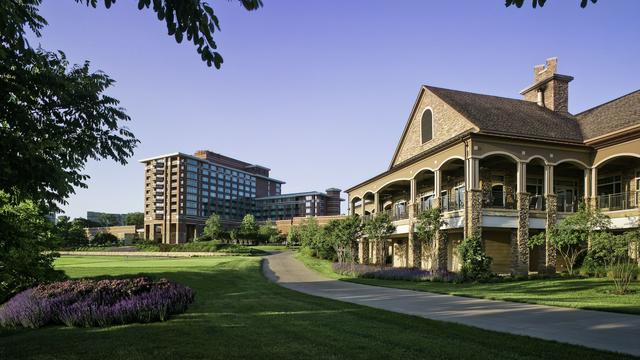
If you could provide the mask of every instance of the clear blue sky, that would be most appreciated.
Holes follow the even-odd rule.
[[[272,168],[272,176],[286,181],[283,192],[347,188],[386,169],[421,84],[425,84],[510,97],[519,97],[518,92],[532,82],[532,66],[556,55],[559,59],[559,72],[576,77],[570,86],[570,111],[575,113],[640,88],[640,20],[640,0],[601,1],[582,10],[578,0],[551,0],[541,9],[523,8],[504,8],[504,0],[462,1],[414,1],[334,0],[330,1],[264,0],[264,9],[247,13],[234,1],[210,1],[221,20],[222,32],[216,37],[225,62],[221,71],[206,67],[190,43],[177,44],[150,10],[138,11],[134,1],[120,0],[110,10],[85,8],[71,0],[45,0],[40,12],[50,23],[37,43],[50,50],[62,49],[74,63],[91,60],[93,68],[102,70],[118,81],[109,94],[116,96],[133,120],[128,125],[142,142],[128,165],[122,166],[111,161],[90,162],[85,170],[91,177],[87,189],[78,189],[65,208],[70,217],[84,216],[87,210],[118,212],[143,211],[143,171],[138,159],[178,151],[190,153],[198,149],[207,149]]]

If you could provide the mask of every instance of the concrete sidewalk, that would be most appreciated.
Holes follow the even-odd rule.
[[[453,322],[491,330],[529,336],[640,356],[640,316],[509,302],[477,299],[415,291],[372,286],[328,279],[304,266],[301,262],[295,259],[292,252],[283,252],[267,256],[263,268],[265,275],[271,280],[287,288],[312,295],[437,320]]]

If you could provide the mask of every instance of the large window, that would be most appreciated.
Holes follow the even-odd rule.
[[[421,127],[422,143],[425,143],[429,141],[433,138],[433,115],[431,109],[426,109],[423,113],[421,121]]]
[[[598,188],[597,186],[598,195],[602,195],[615,194],[621,193],[622,189],[621,176],[617,175],[615,176],[611,176],[600,178],[598,180]]]

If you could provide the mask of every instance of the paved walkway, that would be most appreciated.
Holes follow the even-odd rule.
[[[293,257],[292,252],[284,252],[267,256],[262,270],[269,279],[285,287],[308,294],[436,320],[449,321],[491,330],[529,336],[640,356],[640,316],[499,301],[495,301],[365,285],[328,279],[309,269]]]

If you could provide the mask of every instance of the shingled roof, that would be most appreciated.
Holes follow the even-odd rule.
[[[534,102],[447,89],[430,86],[424,86],[461,114],[476,126],[480,132],[542,139],[576,143],[583,143],[583,135],[578,122],[572,115],[559,113],[539,106]]]
[[[575,115],[582,129],[584,139],[587,140],[635,125],[640,125],[640,89],[618,98]]]

